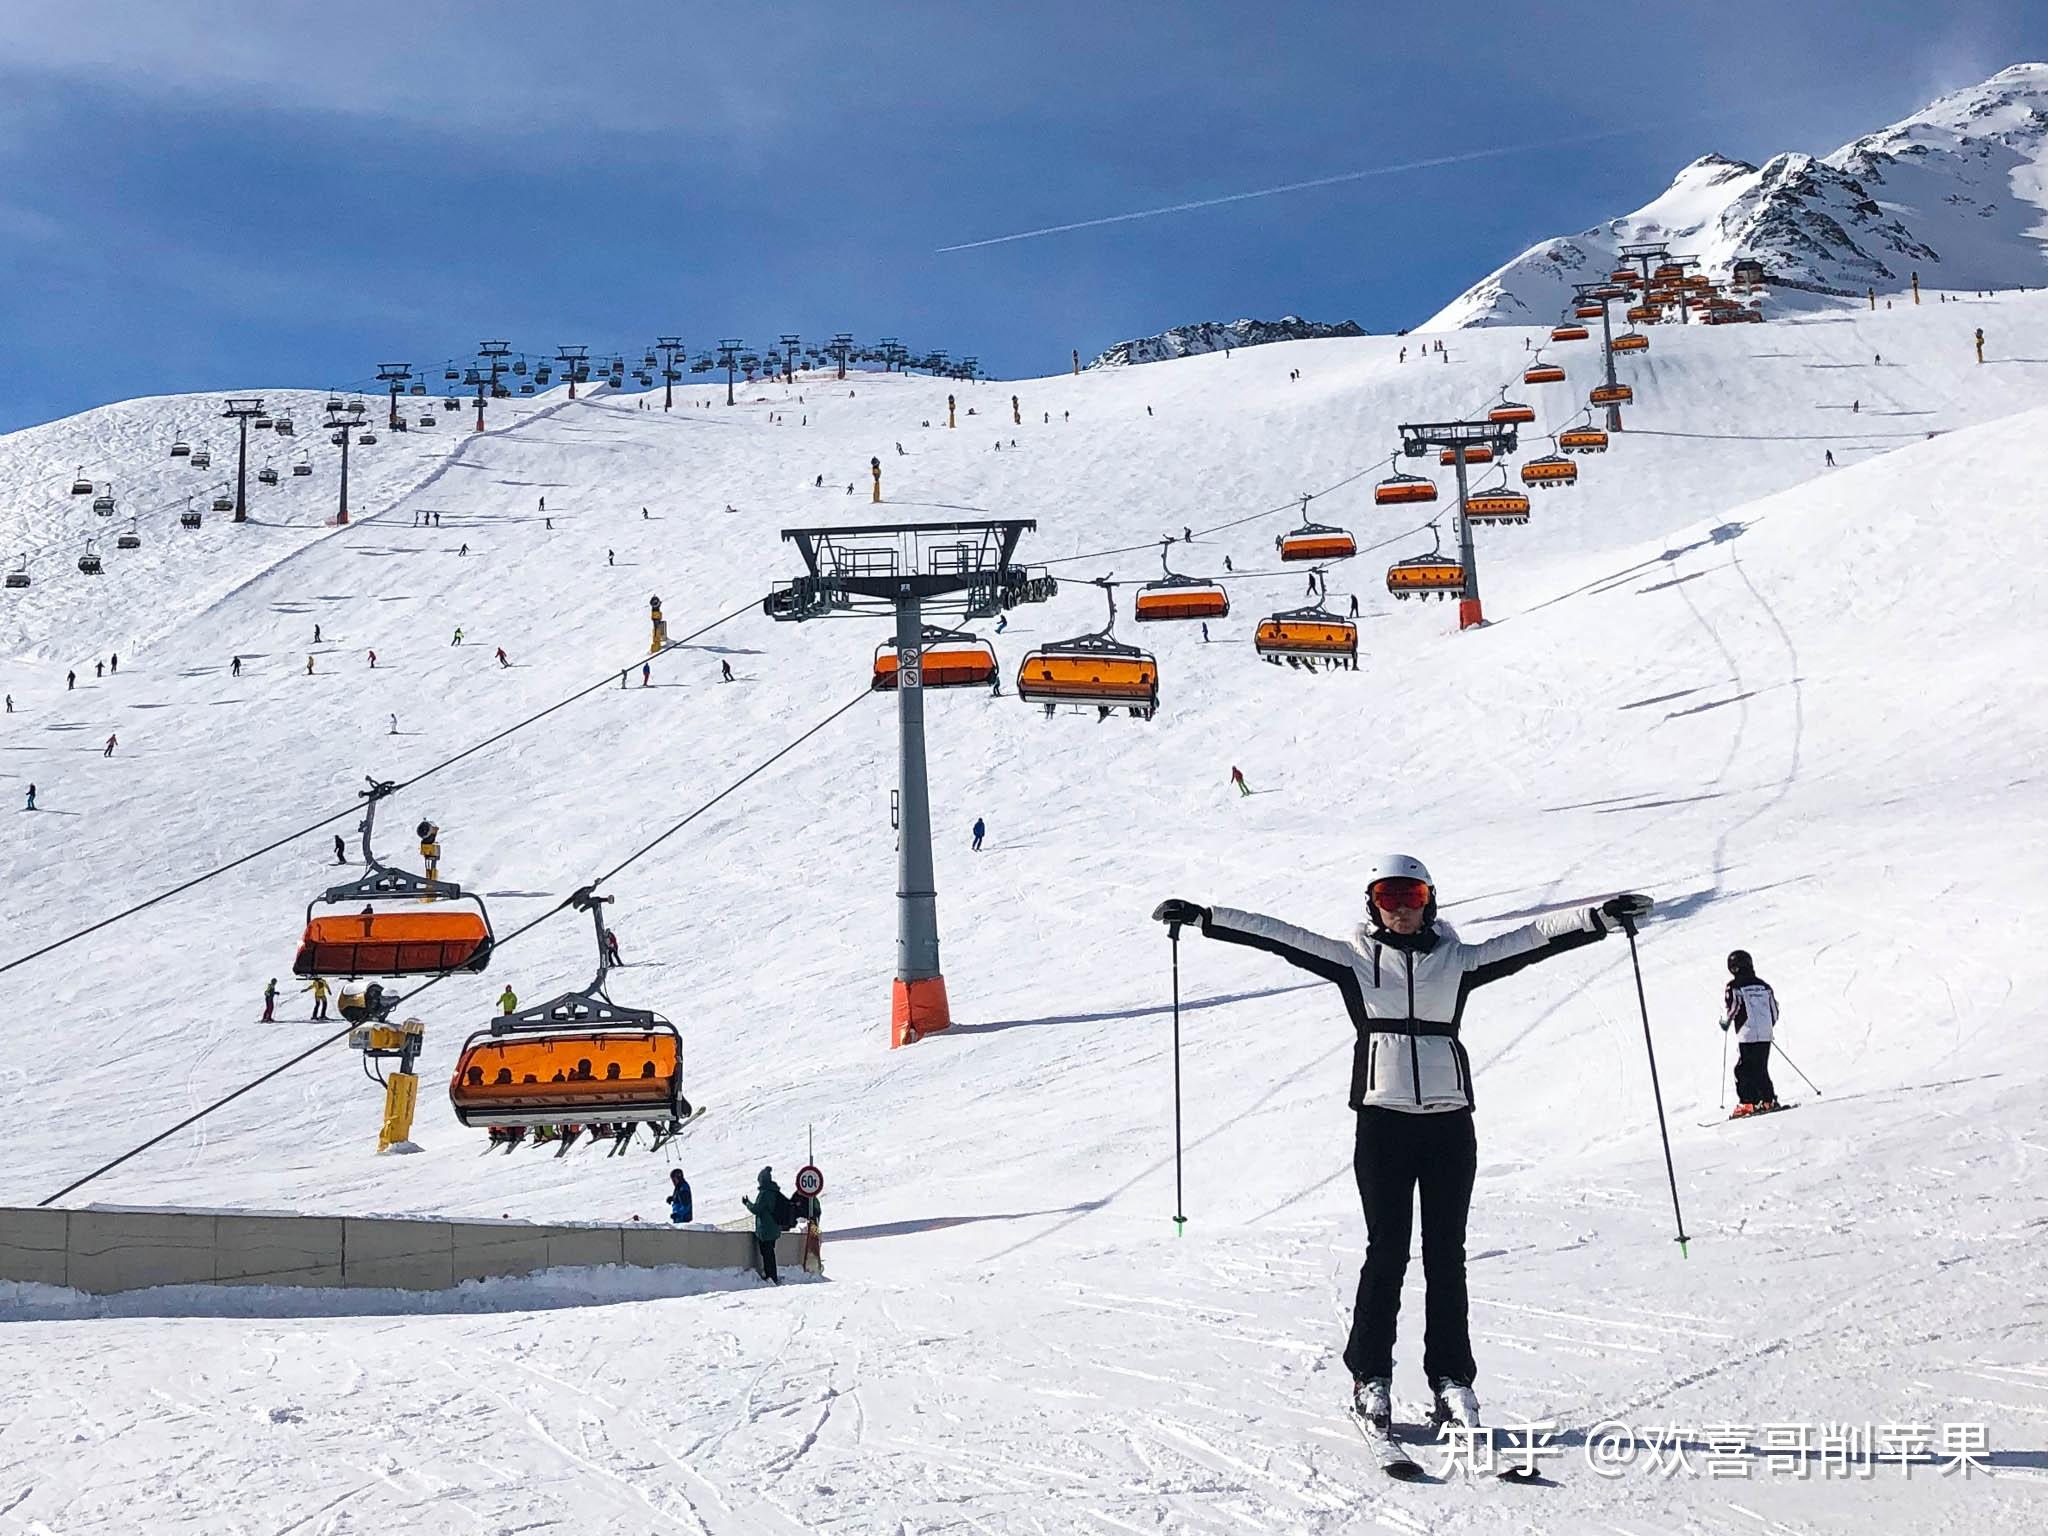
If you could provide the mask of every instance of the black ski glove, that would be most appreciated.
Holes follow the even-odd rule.
[[[1610,898],[1601,904],[1598,909],[1604,920],[1604,926],[1610,931],[1622,927],[1624,923],[1632,924],[1639,921],[1652,910],[1653,900],[1645,895],[1634,893],[1625,893]]]
[[[1152,914],[1153,920],[1168,924],[1185,925],[1200,925],[1208,922],[1209,912],[1207,908],[1180,898],[1170,898],[1159,905]]]

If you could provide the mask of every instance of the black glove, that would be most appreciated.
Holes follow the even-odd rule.
[[[1636,893],[1625,893],[1610,898],[1601,904],[1598,910],[1607,921],[1606,925],[1609,929],[1634,924],[1650,912],[1653,905],[1652,898]]]
[[[1208,909],[1184,899],[1172,898],[1161,903],[1152,914],[1153,920],[1174,925],[1204,924],[1209,918]]]

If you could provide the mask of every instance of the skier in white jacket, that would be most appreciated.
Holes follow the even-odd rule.
[[[1426,1316],[1424,1367],[1435,1398],[1434,1423],[1478,1424],[1465,1271],[1465,1229],[1477,1163],[1470,1062],[1458,1035],[1467,999],[1474,988],[1590,942],[1649,911],[1649,898],[1632,894],[1542,918],[1477,945],[1438,925],[1435,883],[1422,862],[1406,854],[1376,858],[1367,881],[1367,917],[1346,940],[1328,938],[1269,916],[1172,899],[1153,914],[1163,922],[1198,925],[1205,936],[1265,950],[1338,986],[1357,1032],[1348,1100],[1358,1116],[1354,1169],[1366,1220],[1368,1245],[1344,1359],[1354,1378],[1353,1412],[1384,1434],[1391,1421],[1390,1385],[1400,1292],[1410,1249],[1416,1189],[1420,1189]]]
[[[1738,1103],[1730,1118],[1769,1112],[1779,1108],[1767,1067],[1778,1011],[1773,989],[1756,975],[1752,956],[1745,950],[1733,950],[1726,959],[1730,977],[1724,991],[1724,1012],[1720,1027],[1736,1031],[1737,1059],[1734,1072]]]

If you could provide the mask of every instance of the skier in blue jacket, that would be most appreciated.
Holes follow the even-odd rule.
[[[683,1170],[679,1168],[671,1170],[671,1193],[667,1198],[673,1224],[685,1224],[693,1221],[693,1194]]]

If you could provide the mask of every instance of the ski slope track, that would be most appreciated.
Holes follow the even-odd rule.
[[[0,1290],[0,1531],[1356,1532],[2028,1532],[2048,1510],[2048,1141],[2044,1141],[2043,518],[2048,466],[2048,297],[2032,294],[1652,334],[1623,432],[1521,526],[1477,531],[1489,628],[1457,634],[1454,604],[1391,601],[1384,565],[1429,547],[1424,508],[1372,506],[1397,423],[1478,412],[1508,391],[1538,407],[1523,456],[1580,413],[1593,347],[1551,348],[1571,382],[1524,389],[1529,329],[1451,331],[1440,362],[1414,336],[1292,342],[1148,367],[981,386],[877,376],[681,394],[522,401],[484,437],[416,432],[361,452],[357,522],[332,529],[332,465],[181,541],[168,510],[96,581],[70,568],[86,509],[63,495],[81,460],[148,506],[185,494],[162,443],[213,401],[136,401],[0,439],[5,548],[51,548],[4,613],[7,959],[351,802],[367,774],[402,780],[593,681],[610,685],[397,796],[379,820],[398,862],[421,815],[441,823],[445,874],[485,894],[502,936],[622,859],[863,689],[882,622],[770,623],[757,602],[798,568],[784,526],[985,515],[1038,519],[1023,548],[1066,583],[997,636],[1005,693],[932,693],[927,705],[943,956],[957,1027],[903,1051],[885,1048],[894,929],[894,701],[869,699],[607,885],[625,960],[611,993],[676,1020],[701,1121],[661,1156],[488,1156],[445,1106],[454,1054],[508,982],[533,1002],[587,979],[589,930],[559,915],[429,993],[416,1157],[374,1156],[381,1096],[337,1046],[86,1187],[67,1202],[658,1221],[673,1160],[710,1220],[733,1219],[760,1166],[824,1165],[828,1280],[767,1289],[744,1276],[560,1274],[424,1296],[191,1288],[102,1299],[24,1285]],[[1168,942],[1146,915],[1167,894],[1273,912],[1333,934],[1359,920],[1364,862],[1389,847],[1421,854],[1468,937],[1631,888],[1657,896],[1640,955],[1691,1256],[1675,1237],[1628,948],[1616,937],[1489,987],[1467,1011],[1481,1151],[1469,1246],[1479,1393],[1493,1421],[1554,1420],[1561,1448],[1546,1486],[1386,1481],[1347,1422],[1341,1349],[1363,1247],[1345,1096],[1351,1036],[1338,995],[1252,951],[1182,939],[1186,1234],[1175,1237]],[[325,831],[1,977],[9,1136],[0,1201],[28,1205],[325,1034],[288,975],[307,900],[337,874]],[[1100,627],[1102,598],[1075,578],[1156,576],[1158,537],[1191,526],[1177,569],[1241,572],[1226,621],[1134,627],[1163,674],[1157,719],[1044,718],[1010,693],[1026,648]],[[1331,599],[1361,596],[1361,669],[1312,675],[1259,662],[1253,626],[1303,599],[1304,573],[1273,558],[1298,494],[1330,488],[1308,510],[1372,551],[1330,572]],[[1762,1425],[1984,1424],[1988,1475],[1770,1464]],[[1775,1076],[1799,1115],[1722,1125],[1721,958],[1749,947],[1785,1009]],[[1596,1473],[1584,1449],[1603,1421],[1676,1429],[1691,1471]],[[1421,1265],[1411,1264],[1395,1417],[1420,1417]],[[677,637],[747,610],[639,672],[655,592]],[[1747,1425],[1734,1478],[1706,1472],[1707,1429]],[[267,977],[281,977],[280,1020],[256,1023]]]

